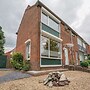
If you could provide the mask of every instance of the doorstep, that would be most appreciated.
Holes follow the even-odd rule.
[[[27,73],[34,76],[38,76],[47,74],[51,72],[56,72],[57,71],[61,72],[68,71],[68,69],[56,69],[52,70],[48,70],[38,71],[27,71]]]

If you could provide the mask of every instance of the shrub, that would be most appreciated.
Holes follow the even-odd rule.
[[[90,60],[90,55],[88,55],[88,60]]]
[[[21,53],[14,53],[12,56],[11,64],[12,64],[15,69],[21,70],[23,66],[23,57]]]
[[[90,60],[88,60],[87,61],[90,65]]]
[[[23,63],[23,57],[21,53],[17,52],[12,55],[12,60],[13,60],[21,64]]]
[[[88,67],[89,63],[86,61],[84,61],[79,64],[83,67]]]
[[[23,64],[23,66],[22,70],[27,71],[30,69],[30,63],[27,61],[26,60]]]
[[[27,71],[30,69],[30,62],[26,60],[26,61],[23,62],[23,58],[22,54],[17,52],[16,54],[15,52],[12,56],[12,58],[11,63],[14,68],[18,70],[22,70]]]

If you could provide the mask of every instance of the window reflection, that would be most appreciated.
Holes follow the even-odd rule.
[[[43,36],[41,36],[41,56],[50,57],[56,58],[60,58],[61,55],[60,50],[60,43],[53,40],[45,37]]]

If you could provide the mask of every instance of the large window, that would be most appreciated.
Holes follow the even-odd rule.
[[[60,50],[60,43],[53,40],[45,37],[43,36],[41,36],[41,56],[47,57],[51,58],[49,57],[56,58],[60,58],[61,55]]]
[[[41,15],[42,19],[41,17],[42,24],[43,23],[47,25],[53,29],[54,30],[58,32],[60,32],[59,29],[59,23],[56,22],[58,21],[56,21],[48,15],[46,15],[46,14],[42,12],[42,17]]]

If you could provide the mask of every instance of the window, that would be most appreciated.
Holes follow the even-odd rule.
[[[29,60],[30,60],[30,42],[26,43],[26,59]]]
[[[46,14],[42,13],[42,19],[41,19],[44,24],[48,25],[48,16]]]
[[[49,56],[48,47],[49,49],[48,44],[49,46],[49,40],[45,37],[42,36],[41,39],[41,45],[42,43],[41,48],[41,55],[47,57]]]
[[[78,38],[77,40],[79,45],[82,46],[82,41]]]
[[[59,23],[56,22],[58,21],[56,21],[50,17],[50,16],[45,14],[45,13],[42,12],[41,20],[42,22],[43,23],[50,27],[54,30],[58,32],[60,32],[59,29]]]
[[[60,58],[60,44],[57,42],[51,39],[50,40],[50,57]]]
[[[45,37],[43,36],[41,36],[41,56],[47,57],[51,58],[49,57],[56,58],[60,58],[61,57],[60,48],[60,43],[53,40]]]
[[[59,31],[59,24],[51,18],[49,18],[49,26],[54,29],[54,30]]]
[[[86,50],[86,46],[85,43],[83,43],[83,46]]]

